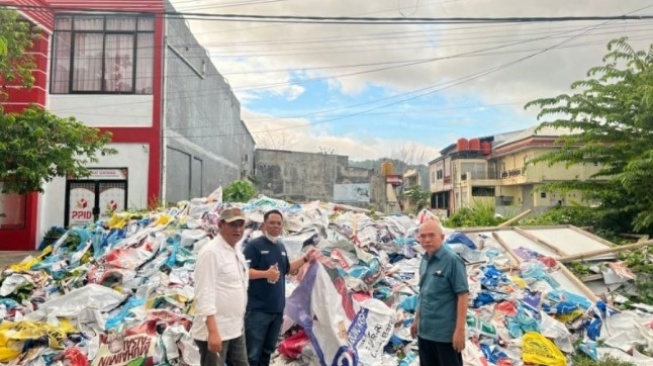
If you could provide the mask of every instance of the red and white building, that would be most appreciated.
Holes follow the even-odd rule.
[[[166,57],[170,57],[169,46],[164,38],[166,21],[163,15],[166,4],[163,0],[110,0],[105,1],[59,0],[0,0],[0,4],[15,5],[24,18],[42,27],[44,36],[32,49],[37,65],[35,72],[36,82],[33,88],[12,87],[3,106],[5,112],[18,112],[30,104],[37,104],[62,117],[73,116],[86,124],[112,133],[112,147],[119,151],[116,155],[100,157],[100,161],[93,166],[93,175],[83,180],[57,178],[45,185],[43,194],[0,195],[0,228],[0,250],[32,250],[50,227],[85,223],[126,208],[145,208],[152,200],[161,200],[164,196],[166,156],[164,85]],[[202,151],[211,156],[216,155],[200,149],[200,153],[189,153],[190,160],[195,163]],[[243,127],[237,102],[238,112],[233,118]],[[200,189],[193,192],[205,192],[212,187],[202,189],[200,180]]]

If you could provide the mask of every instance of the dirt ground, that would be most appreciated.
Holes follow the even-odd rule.
[[[38,251],[0,251],[0,270],[4,269],[11,264],[18,263],[22,260],[29,255],[36,256],[41,253]]]

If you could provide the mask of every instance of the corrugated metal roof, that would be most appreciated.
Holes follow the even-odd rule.
[[[536,131],[539,125],[537,125],[526,129],[495,135],[495,140],[493,144],[493,149],[511,144],[534,136],[541,137],[555,137],[572,134],[571,129],[563,128],[545,127],[538,131]]]

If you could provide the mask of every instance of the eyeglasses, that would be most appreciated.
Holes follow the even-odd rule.
[[[436,233],[422,233],[424,234],[419,234],[419,237],[422,238],[435,238],[437,236]]]

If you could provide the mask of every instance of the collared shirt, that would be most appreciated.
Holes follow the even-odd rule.
[[[269,240],[264,235],[248,242],[244,248],[244,256],[250,261],[249,268],[264,271],[268,270],[272,265],[277,264],[280,275],[279,279],[276,283],[272,284],[265,279],[261,279],[251,280],[249,285],[248,294],[249,301],[247,307],[248,311],[258,311],[268,313],[279,314],[283,313],[285,306],[285,276],[290,272],[290,265],[286,247],[280,242],[274,243]]]
[[[247,301],[248,273],[246,261],[240,251],[230,246],[219,234],[200,249],[194,272],[196,304],[196,314],[191,330],[192,337],[198,340],[206,341],[208,337],[208,330],[205,323],[207,316],[215,315],[219,332],[223,341],[237,338],[243,334],[244,323]]]
[[[462,259],[455,253],[444,246],[429,257],[426,253],[420,265],[419,328],[419,337],[436,342],[451,343],[456,323],[458,294],[469,292],[465,265]]]

